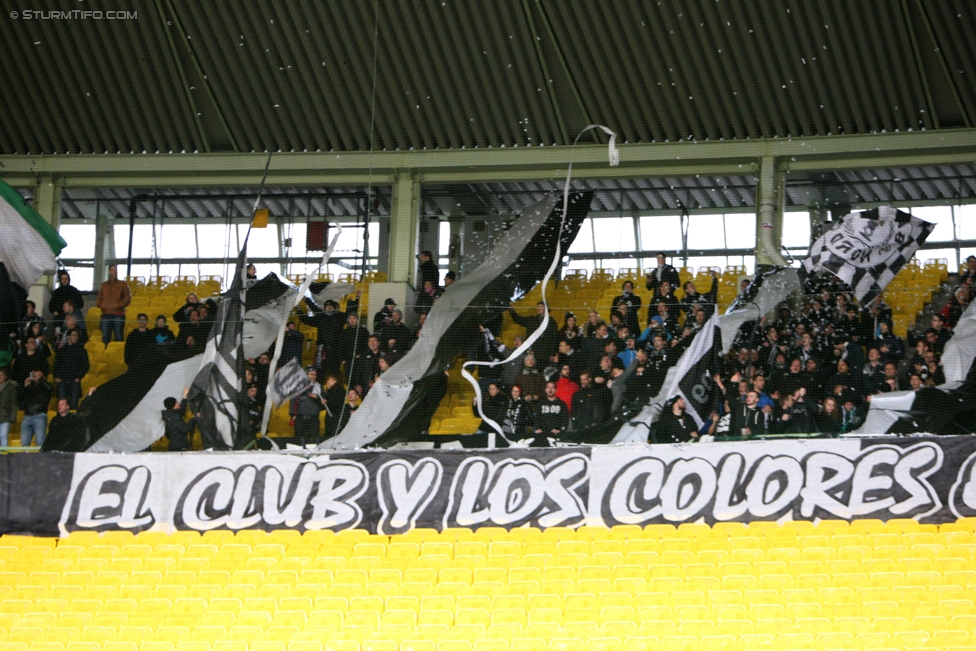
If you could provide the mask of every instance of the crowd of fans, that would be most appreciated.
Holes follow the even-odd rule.
[[[881,298],[859,307],[849,287],[830,276],[815,276],[807,280],[799,312],[782,305],[775,316],[744,325],[713,380],[723,395],[700,427],[686,414],[684,400],[669,401],[655,430],[655,441],[688,441],[707,434],[743,437],[764,433],[845,433],[862,425],[871,396],[881,392],[919,389],[945,382],[940,358],[958,320],[972,298],[976,272],[976,257],[971,256],[949,303],[902,339],[893,333],[892,311]],[[717,308],[718,275],[704,293],[692,281],[681,285],[678,271],[659,253],[657,266],[644,280],[651,297],[646,307],[630,281],[624,281],[608,315],[589,310],[582,321],[572,312],[553,318],[527,354],[510,363],[478,367],[483,398],[481,433],[494,431],[488,419],[499,425],[508,440],[548,440],[601,424],[623,407],[641,407],[659,393],[668,372]],[[320,306],[307,299],[299,321],[317,330],[314,363],[305,369],[311,388],[290,402],[289,413],[297,440],[313,444],[340,432],[379,377],[409,350],[420,335],[427,313],[456,275],[448,272],[444,288],[436,285],[439,272],[426,251],[421,256],[420,275],[425,286],[417,303],[419,327],[410,328],[392,297],[372,318],[372,332],[359,322],[359,291],[342,310],[334,300]],[[0,370],[0,445],[8,445],[8,431],[20,408],[25,415],[21,428],[21,444],[44,443],[49,400],[57,395],[59,419],[79,407],[82,379],[90,370],[81,294],[64,271],[47,307],[53,319],[46,324],[30,300],[17,337],[12,363]],[[130,367],[159,347],[168,347],[181,357],[202,352],[216,313],[216,305],[192,294],[172,317],[178,332],[170,330],[167,315],[157,315],[151,329],[148,314],[138,314],[138,326],[125,338],[124,359]],[[242,424],[238,445],[246,445],[260,429],[273,350],[248,361],[245,390],[237,401]],[[131,298],[112,268],[99,293],[104,344],[120,336],[116,326]],[[185,421],[186,398],[167,398],[162,414],[171,450],[187,450],[196,420]],[[496,336],[500,317],[480,325],[481,343],[468,357],[483,362],[503,361],[523,342],[518,338],[508,347]],[[278,367],[303,356],[305,338],[292,321],[287,328]],[[532,334],[544,320],[545,305],[538,303],[535,314],[523,317],[510,307],[510,318]],[[319,427],[321,411],[328,412],[324,434]]]

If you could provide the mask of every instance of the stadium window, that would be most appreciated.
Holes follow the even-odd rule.
[[[668,215],[666,216],[640,216],[640,231],[642,247],[644,251],[670,250],[677,251],[682,249],[682,242],[680,222],[680,215]]]
[[[691,214],[688,231],[688,248],[696,250],[720,249],[725,248],[724,223],[724,216],[720,214]]]
[[[593,222],[592,218],[587,218],[582,224],[577,236],[569,248],[568,253],[592,253],[594,250],[594,243]]]
[[[596,252],[609,251],[634,251],[636,247],[633,219],[629,217],[601,217],[593,219],[592,227],[594,248]]]
[[[976,239],[976,204],[961,205],[954,206],[953,209],[957,226],[957,231],[961,240],[972,240]]]
[[[811,234],[809,212],[789,212],[784,213],[782,234],[782,245],[791,248],[798,247],[808,249],[810,242],[810,236]]]
[[[725,226],[726,246],[731,249],[751,249],[755,247],[756,241],[756,216],[752,213],[728,213],[724,215],[725,219]]]
[[[928,207],[913,207],[907,209],[912,215],[926,221],[936,225],[932,232],[927,239],[928,242],[934,242],[951,241],[955,239],[953,224],[952,208],[948,206],[930,206]]]

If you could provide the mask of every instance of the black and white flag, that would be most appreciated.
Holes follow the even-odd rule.
[[[821,269],[826,269],[850,285],[859,301],[864,304],[879,295],[932,232],[934,225],[891,207],[883,206],[872,210],[846,215],[811,246],[810,255],[802,264],[807,274],[812,274]]]
[[[297,358],[293,358],[276,371],[268,387],[268,391],[271,395],[274,404],[279,405],[305,392],[313,384]]]
[[[692,417],[698,428],[702,427],[704,421],[717,406],[719,397],[719,390],[712,377],[720,371],[720,351],[722,347],[722,334],[719,324],[719,317],[716,311],[695,338],[679,360],[674,375],[675,380],[667,394],[668,400],[676,396],[684,397],[686,405],[686,413]]]
[[[246,257],[247,243],[245,239],[230,289],[224,294],[204,351],[200,368],[191,386],[189,404],[194,413],[202,414],[198,425],[205,447],[232,449],[237,433],[239,420],[236,400],[242,390],[245,371],[245,361],[243,349],[243,330],[245,311],[245,289],[242,276]]]

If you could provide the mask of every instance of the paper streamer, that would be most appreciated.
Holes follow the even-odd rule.
[[[508,439],[497,422],[487,417],[483,412],[482,395],[478,381],[466,368],[470,366],[494,367],[512,362],[528,350],[544,333],[548,325],[550,317],[546,293],[547,285],[559,263],[561,256],[561,237],[568,208],[573,160],[571,155],[564,187],[562,213],[554,257],[547,272],[542,280],[541,299],[544,305],[544,318],[539,327],[524,340],[523,344],[514,350],[507,359],[488,362],[468,361],[462,364],[461,374],[474,388],[478,413],[482,420],[493,428],[495,432],[489,434],[488,449],[495,448],[495,434],[499,435],[513,447],[527,447],[527,444]],[[584,128],[577,136],[573,144],[573,154],[580,137],[589,131],[599,129],[609,136],[609,163],[611,167],[619,166],[619,152],[615,144],[616,134],[606,126],[593,124]]]

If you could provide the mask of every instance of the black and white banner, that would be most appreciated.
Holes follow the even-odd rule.
[[[803,263],[803,269],[809,274],[825,268],[850,285],[859,301],[863,304],[875,298],[890,282],[928,237],[935,225],[888,206],[882,206],[871,211],[847,214],[810,246],[810,255]]]
[[[0,458],[0,533],[64,534],[78,530],[171,530],[256,529],[338,530],[360,528],[384,534],[402,533],[413,528],[539,527],[702,522],[912,518],[933,524],[976,515],[976,437],[763,441],[710,444],[645,445],[482,451],[384,451],[310,456],[279,453],[8,455]],[[43,484],[45,490],[23,491],[20,487]]]

